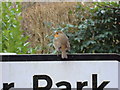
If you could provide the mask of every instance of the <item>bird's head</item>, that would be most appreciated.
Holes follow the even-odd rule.
[[[64,33],[62,31],[58,31],[56,32],[55,32],[54,36],[55,38],[60,37],[58,36]]]

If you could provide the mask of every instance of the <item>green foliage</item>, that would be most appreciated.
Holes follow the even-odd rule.
[[[64,24],[58,27],[53,30],[61,30],[65,32],[69,38],[71,46],[71,53],[120,53],[120,24],[119,20],[120,16],[120,4],[119,4],[116,2],[100,2],[98,3],[93,3],[93,5],[91,6],[85,6],[81,4],[77,4],[79,5],[76,7],[75,15],[76,13],[76,23],[73,25],[68,24]],[[70,15],[72,12],[71,10],[71,12]]]
[[[21,13],[21,6],[19,2],[14,3],[10,2],[3,2],[2,5],[2,52],[3,52],[7,53],[5,52],[13,53],[22,54],[35,53],[36,51],[35,49],[31,48],[30,49],[30,44],[31,43],[27,42],[28,38],[28,36],[23,35],[23,31],[21,30],[20,29],[20,23],[21,19],[22,19],[20,15]]]
[[[1,24],[2,18],[1,12],[2,8],[2,3],[0,1],[0,52],[2,52],[2,34],[1,27],[2,25],[1,26],[2,22]]]

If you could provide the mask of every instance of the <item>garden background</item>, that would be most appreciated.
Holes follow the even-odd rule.
[[[64,32],[69,38],[71,47],[71,49],[69,53],[120,53],[120,2],[1,2],[0,5],[0,14],[1,12],[0,19],[1,30],[0,33],[0,52],[5,53],[29,54],[55,54],[55,50],[53,46],[53,35],[55,31],[60,30]]]

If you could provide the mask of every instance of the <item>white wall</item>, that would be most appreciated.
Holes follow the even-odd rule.
[[[118,84],[119,90],[120,90],[120,61],[118,64],[118,76],[119,80],[118,78]]]
[[[2,63],[0,63],[0,90],[2,87]]]

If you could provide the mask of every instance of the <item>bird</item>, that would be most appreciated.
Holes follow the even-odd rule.
[[[54,35],[53,44],[53,45],[57,52],[61,51],[60,52],[63,54],[61,55],[63,60],[64,59],[66,58],[67,60],[68,57],[66,51],[70,50],[70,45],[68,37],[67,37],[63,31],[56,31]]]

